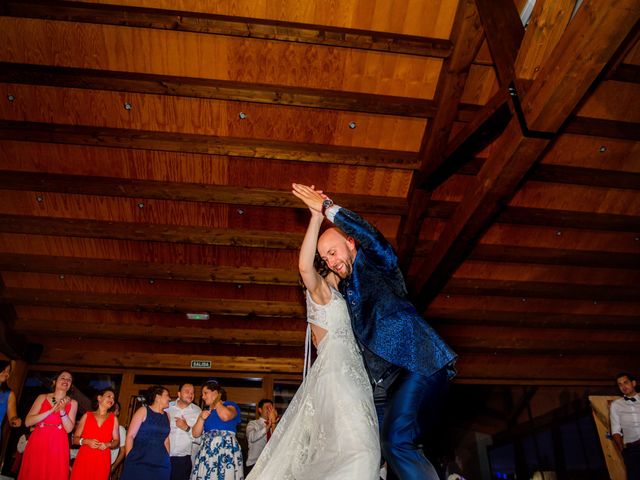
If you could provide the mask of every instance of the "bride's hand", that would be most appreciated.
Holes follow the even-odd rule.
[[[309,186],[293,183],[292,186],[292,192],[297,198],[301,199],[310,210],[314,213],[322,214],[322,204],[326,197],[321,190],[315,190],[315,185]]]

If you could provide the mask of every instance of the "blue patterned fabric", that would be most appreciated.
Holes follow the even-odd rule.
[[[363,355],[373,381],[379,380],[386,369],[385,361],[426,377],[454,363],[456,355],[416,310],[408,298],[405,284],[393,248],[380,232],[359,216],[350,210],[340,207],[333,220],[335,225],[357,241],[358,250],[350,277],[341,282],[340,288],[347,302],[355,335],[360,344],[384,361],[372,365],[371,356]]]
[[[202,439],[202,445],[196,458],[191,477],[191,480],[244,480],[242,453],[234,432],[227,430],[209,430],[204,433]]]

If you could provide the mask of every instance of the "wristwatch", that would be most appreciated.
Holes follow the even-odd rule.
[[[189,431],[190,433],[191,427],[187,425],[187,427],[185,431],[186,432],[188,433]]]
[[[321,212],[324,216],[327,209],[334,205],[334,202],[330,199],[325,199],[322,203],[322,208]]]

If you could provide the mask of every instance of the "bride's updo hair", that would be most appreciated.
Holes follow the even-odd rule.
[[[314,262],[314,267],[315,269],[321,276],[326,278],[327,276],[331,271],[324,260],[322,258],[319,254],[318,252],[315,253]]]

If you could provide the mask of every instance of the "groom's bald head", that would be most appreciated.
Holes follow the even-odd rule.
[[[333,227],[326,230],[318,239],[318,252],[329,268],[342,278],[348,277],[351,273],[357,252],[354,239],[349,237],[336,227]]]

